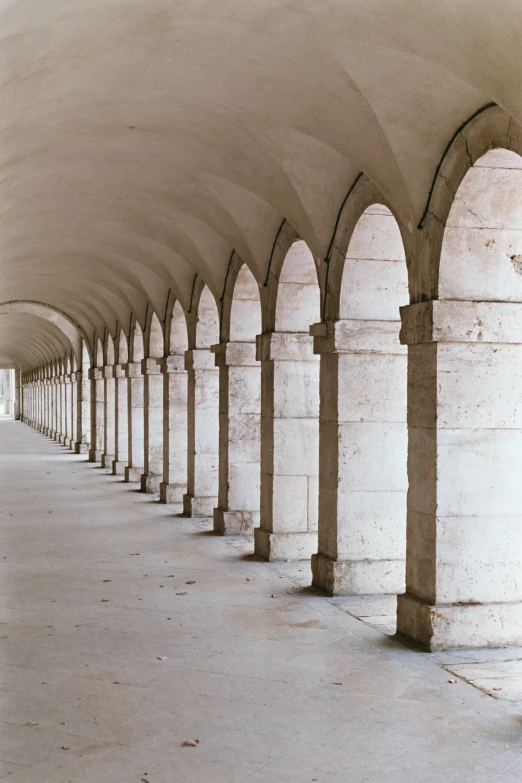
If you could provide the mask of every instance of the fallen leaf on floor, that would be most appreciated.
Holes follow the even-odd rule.
[[[343,684],[343,682],[334,682],[331,684],[338,686],[342,686]]]
[[[29,726],[38,726],[39,724],[37,722],[31,721],[29,721],[24,725]]]
[[[65,745],[60,748],[63,750],[69,750],[70,748],[70,746],[65,746]]]
[[[458,683],[458,679],[450,679],[449,678],[448,683],[454,684],[457,684]]]
[[[252,578],[248,577],[247,576],[245,581],[253,581]]]
[[[168,657],[166,656],[158,656],[158,660],[163,661],[169,660],[168,659]]]
[[[110,579],[103,579],[105,580],[101,580],[105,583],[112,582],[112,580]]]
[[[0,639],[6,639],[9,637],[6,635],[2,635],[4,636],[0,636]]]
[[[141,783],[149,783],[148,779],[144,777],[141,778]]]
[[[120,684],[120,681],[113,681],[113,684]]]
[[[176,595],[180,596],[187,595],[187,594],[186,590],[185,592],[176,592]]]
[[[495,691],[501,691],[503,690],[502,687],[494,687],[490,690]]]
[[[271,598],[276,598],[276,596],[277,595],[273,594],[272,593]]]
[[[196,584],[196,581],[194,580],[190,580],[186,582],[187,585],[191,585]]]
[[[101,602],[109,602],[109,599],[101,599]]]
[[[189,739],[184,741],[182,744],[184,746],[196,747],[199,743],[199,739],[197,738],[193,738],[195,739]]]
[[[51,514],[54,512],[51,510],[46,513]]]

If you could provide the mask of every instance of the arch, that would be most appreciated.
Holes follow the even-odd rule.
[[[275,313],[275,330],[279,332],[303,332],[308,333],[310,325],[320,320],[320,291],[315,263],[311,251],[303,240],[298,239],[291,246],[286,255],[280,272],[277,290]]]
[[[132,362],[136,363],[141,362],[144,357],[144,343],[143,332],[140,325],[136,319],[132,336]]]
[[[113,365],[115,360],[114,342],[110,334],[108,333],[106,343],[106,365]]]
[[[472,118],[454,138],[439,166],[427,207],[422,230],[417,232],[417,244],[415,268],[411,278],[411,296],[413,302],[432,300],[439,298],[439,277],[443,243],[449,216],[455,201],[457,192],[468,171],[489,151],[499,149],[511,151],[522,157],[522,128],[500,106],[491,106]]]
[[[409,303],[408,280],[402,236],[395,218],[387,206],[377,203],[366,208],[356,224],[348,246],[344,265],[339,297],[339,318],[344,319],[355,319],[383,321],[394,321],[399,319],[399,307]]]
[[[247,265],[243,263],[236,276],[230,308],[230,318],[229,337],[230,341],[247,342],[252,342],[261,331],[262,326],[261,319],[261,309],[259,289],[257,282]]]
[[[148,326],[148,354],[149,358],[162,358],[164,354],[164,338],[162,326],[155,312],[152,313]]]
[[[95,344],[96,346],[96,367],[99,368],[103,367],[104,361],[104,356],[102,343],[99,337],[98,337]]]
[[[515,302],[522,302],[522,157],[513,151],[502,148],[496,148],[487,152],[467,171],[458,188],[446,222],[441,251],[439,278],[439,299]]]
[[[219,322],[219,315],[215,299],[209,288],[205,285],[202,290],[199,299],[197,310],[196,337],[196,348],[210,348],[210,346],[219,342],[220,333]]]
[[[87,343],[83,338],[82,340],[81,346],[81,350],[82,372],[84,372],[91,367],[91,352]]]
[[[180,301],[176,300],[171,313],[168,346],[169,354],[183,355],[188,349],[188,335],[186,317]]]
[[[129,354],[128,347],[128,342],[127,337],[121,327],[118,334],[117,343],[117,347],[118,363],[121,365],[125,364],[129,361],[128,354]]]

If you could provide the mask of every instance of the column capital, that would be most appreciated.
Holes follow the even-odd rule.
[[[210,347],[215,356],[215,364],[217,367],[222,366],[258,366],[258,362],[256,358],[256,343],[232,341],[215,344]]]
[[[185,355],[178,355],[171,355],[157,360],[162,374],[168,374],[185,372]]]
[[[103,373],[102,368],[89,368],[88,372],[88,376],[89,380],[99,380],[103,379]]]
[[[199,349],[193,349],[185,351],[185,370],[211,370],[215,369],[215,362],[214,357],[209,348],[203,348]]]
[[[460,343],[503,343],[522,344],[522,303],[449,300],[432,300],[406,306],[400,308],[402,324],[400,335],[401,343],[406,345],[437,342]]]
[[[333,353],[361,353],[384,354],[388,355],[395,354],[402,355],[406,353],[406,349],[399,342],[400,321],[383,321],[356,319],[339,319],[341,320],[314,324],[310,326],[310,333],[314,340],[314,354]]]
[[[257,335],[256,340],[257,349],[256,356],[258,361],[274,360],[281,361],[292,361],[317,362],[318,360],[313,351],[313,339],[309,334],[298,332],[292,333],[288,332],[270,332]]]
[[[102,368],[103,372],[103,378],[106,379],[112,379],[114,376],[114,372],[113,365],[107,365]]]
[[[142,360],[141,365],[141,373],[144,375],[153,375],[160,374],[161,369],[158,363],[158,359],[154,358],[148,358]]]
[[[126,373],[125,369],[126,365],[119,364],[115,364],[114,366],[113,364],[113,377],[115,378],[119,378],[126,377]]]
[[[134,363],[129,363],[121,365],[125,372],[127,378],[135,378],[141,376],[141,362],[132,362]]]

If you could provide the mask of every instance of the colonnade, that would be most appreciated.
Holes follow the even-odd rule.
[[[522,483],[522,281],[514,259],[522,217],[515,208],[498,216],[492,190],[508,186],[522,196],[522,159],[506,147],[514,143],[497,124],[500,144],[469,129],[465,161],[460,146],[450,149],[434,185],[422,231],[405,224],[368,178],[361,176],[342,209],[327,259],[319,261],[287,222],[274,244],[267,278],[260,284],[235,252],[231,259],[224,291],[218,296],[197,276],[189,309],[169,300],[163,320],[150,309],[144,323],[133,319],[130,330],[84,340],[83,354],[23,373],[22,417],[28,424],[139,485],[181,515],[213,516],[215,534],[254,536],[255,553],[265,560],[311,559],[314,586],[332,595],[398,594],[398,631],[431,649],[459,646],[494,646],[522,643]]]

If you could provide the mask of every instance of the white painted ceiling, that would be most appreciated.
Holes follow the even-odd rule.
[[[0,0],[0,303],[25,300],[46,304],[70,316],[90,336],[106,327],[114,334],[118,323],[127,329],[132,311],[142,320],[148,301],[163,318],[169,288],[187,307],[196,271],[219,297],[231,251],[235,248],[262,282],[278,225],[287,217],[318,258],[326,253],[339,205],[360,170],[374,181],[404,220],[416,223],[423,210],[436,165],[451,135],[465,119],[487,102],[495,102],[522,123],[522,2],[516,0],[243,0]],[[22,362],[19,345],[34,336],[34,317],[11,314],[16,336],[0,328],[0,354]]]

